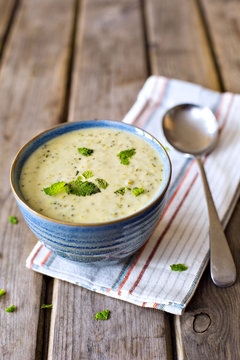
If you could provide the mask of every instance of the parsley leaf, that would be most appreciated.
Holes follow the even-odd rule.
[[[44,191],[47,195],[52,196],[57,194],[63,191],[64,189],[65,191],[65,186],[67,185],[66,182],[62,181],[58,182],[57,182],[53,184],[49,187],[45,188],[43,188]]]
[[[7,312],[14,312],[16,308],[16,306],[14,305],[12,305],[4,310]]]
[[[9,222],[13,224],[18,224],[18,220],[16,216],[9,216]]]
[[[81,147],[83,148],[78,148],[78,152],[84,156],[88,156],[93,155],[91,154],[95,151],[94,150],[86,148],[87,147]]]
[[[6,293],[4,289],[1,289],[0,292],[0,298],[2,296]]]
[[[104,179],[98,178],[95,180],[97,181],[100,188],[106,189],[107,188],[109,184]]]
[[[69,183],[69,188],[68,193],[73,194],[79,196],[85,196],[94,194],[100,192],[100,190],[97,185],[91,182],[87,181],[76,180]]]
[[[123,188],[120,188],[113,193],[123,195],[125,194],[125,187],[121,187]]]
[[[132,191],[132,192],[135,196],[139,196],[140,194],[144,193],[144,189],[142,188],[134,187]]]
[[[93,173],[90,169],[89,171],[86,171],[81,174],[87,179],[91,177],[93,177]]]
[[[95,316],[94,317],[95,320],[108,320],[110,313],[110,311],[108,310],[102,310],[104,311],[97,312]]]
[[[43,304],[41,305],[41,309],[52,309],[53,305],[54,304],[47,304],[49,305]]]
[[[120,158],[121,162],[121,164],[127,165],[131,162],[129,162],[129,158],[131,158],[136,152],[134,148],[130,149],[121,151],[119,154],[116,155]]]
[[[188,269],[188,267],[183,264],[173,264],[171,265],[170,266],[172,271],[184,271]]]

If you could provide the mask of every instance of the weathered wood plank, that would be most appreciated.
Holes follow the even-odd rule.
[[[136,95],[144,82],[147,75],[146,68],[141,19],[139,2],[135,0],[131,1],[124,0],[119,3],[116,1],[102,1],[86,1],[86,7],[82,7],[80,16],[78,37],[75,51],[76,55],[73,76],[73,83],[70,107],[69,121],[93,119],[98,118],[104,119],[121,120],[136,99]]]
[[[153,309],[145,309],[128,303],[115,300],[106,296],[97,294],[62,281],[56,280],[54,284],[53,304],[54,304],[52,315],[51,330],[53,337],[50,341],[49,354],[49,359],[79,359],[83,360],[92,359],[106,360],[125,359],[142,359],[161,360],[168,359],[165,340],[169,333],[168,322],[167,315]],[[110,309],[111,313],[110,318],[106,321],[97,321],[93,318],[95,314],[104,309]]]
[[[153,73],[197,83],[204,86],[218,90],[219,86],[214,65],[202,21],[195,0],[188,0],[179,2],[178,0],[170,1],[164,1],[150,0],[146,2],[146,13],[148,40],[148,45],[150,57],[150,61]]]
[[[223,86],[226,90],[239,93],[240,91],[240,49],[239,45],[240,23],[240,3],[236,1],[212,0],[214,1],[200,0],[203,17],[205,21],[215,57],[218,69],[222,80]]]
[[[3,45],[5,40],[6,33],[7,33],[10,21],[12,17],[13,12],[16,6],[17,2],[16,0],[11,0],[7,1],[3,0],[0,0],[0,53],[1,55]]]
[[[147,75],[145,61],[140,8],[138,1],[114,1],[97,0],[86,2],[86,7],[80,10],[80,16],[76,48],[76,55],[74,64],[73,85],[70,112],[70,121],[98,118],[107,118],[120,120],[132,104]],[[91,292],[85,289],[60,281],[55,281],[53,303],[54,309],[52,315],[49,359],[99,359],[103,360],[142,359],[169,359],[169,351],[170,347],[167,315],[161,312],[142,308]],[[96,312],[106,308],[111,309],[111,318],[105,322],[97,322],[92,318]]]
[[[226,90],[239,91],[239,76],[238,72],[239,62],[239,50],[237,46],[238,32],[237,28],[240,18],[238,8],[239,4],[235,2],[212,1],[214,2],[202,1],[206,17],[202,22],[197,2],[191,1],[181,2],[181,6],[176,2],[158,2],[153,0],[148,3],[148,11],[150,42],[150,53],[153,72],[190,81],[215,89],[219,89],[221,84]],[[175,330],[177,353],[177,359],[235,359],[239,357],[239,325],[237,321],[239,317],[239,279],[233,287],[226,289],[219,289],[211,281],[208,268],[205,273],[196,293],[183,316],[175,318]],[[238,237],[240,225],[239,218],[239,203],[227,229],[227,235],[236,263],[239,263],[239,252]],[[207,30],[203,27],[204,23],[208,26]],[[220,70],[220,85],[218,82],[219,72]],[[216,69],[215,62],[219,65]],[[211,56],[215,54],[216,59]]]
[[[209,269],[207,269],[200,283],[199,287],[184,316],[177,320],[181,329],[180,336],[184,345],[184,353],[186,358],[198,357],[198,359],[217,358],[220,360],[227,359],[235,359],[239,357],[239,342],[240,332],[238,319],[240,315],[239,310],[239,297],[240,289],[239,278],[233,287],[225,289],[220,289],[213,285],[209,276]],[[239,38],[240,8],[238,2],[211,1],[212,2],[201,1],[201,7],[215,57],[217,69],[220,74],[223,90],[240,92],[239,77],[239,55],[240,55],[238,43]],[[236,264],[239,264],[240,259],[239,255],[240,209],[240,201],[238,204],[227,228],[226,233]]]
[[[73,1],[58,0],[37,2],[33,0],[26,0],[22,3],[7,45],[5,49],[0,75],[0,161],[1,165],[0,180],[1,184],[0,201],[0,225],[1,229],[0,240],[0,287],[6,289],[6,294],[1,299],[0,320],[1,324],[0,337],[0,355],[2,359],[17,360],[21,359],[30,360],[35,359],[35,354],[39,350],[36,345],[41,293],[42,280],[41,276],[25,268],[25,261],[36,240],[27,227],[18,211],[10,191],[9,178],[9,172],[10,164],[19,147],[23,145],[25,141],[41,130],[58,122],[60,117],[64,100],[67,68],[73,13]],[[20,220],[18,225],[12,225],[8,223],[8,215],[17,215]],[[3,309],[14,303],[18,307],[15,313],[6,313]]]

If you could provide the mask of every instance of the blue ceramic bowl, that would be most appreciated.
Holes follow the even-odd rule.
[[[39,240],[49,249],[58,255],[73,261],[84,262],[110,261],[127,257],[134,253],[146,242],[159,220],[165,204],[167,190],[169,186],[171,175],[171,164],[167,153],[162,145],[152,136],[143,130],[121,122],[102,120],[96,121],[87,121],[81,122],[65,123],[43,132],[32,139],[22,147],[16,156],[12,164],[10,177],[11,185],[15,198],[25,220],[29,227]],[[19,182],[21,171],[25,162],[32,153],[39,147],[51,139],[71,131],[95,127],[93,128],[102,127],[124,130],[134,134],[144,139],[154,147],[161,156],[165,170],[165,176],[159,192],[151,202],[139,211],[129,216],[112,221],[100,223],[86,224],[79,224],[55,220],[47,217],[30,208],[26,203],[21,193]]]

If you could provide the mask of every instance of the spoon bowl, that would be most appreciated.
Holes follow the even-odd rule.
[[[189,156],[194,157],[199,167],[202,180],[208,208],[209,222],[210,265],[211,277],[216,286],[225,287],[233,285],[236,280],[236,268],[223,230],[217,213],[208,183],[201,157],[211,152],[217,144],[219,136],[219,131],[218,124],[214,115],[208,108],[192,104],[180,104],[168,110],[163,117],[162,125],[164,134],[169,143],[177,150]]]
[[[200,156],[208,153],[212,151],[216,145],[218,140],[218,133],[219,131],[218,124],[214,115],[209,108],[190,104],[182,104],[170,109],[165,115],[163,119],[163,130],[167,139],[174,147],[174,148],[183,153],[193,156]]]

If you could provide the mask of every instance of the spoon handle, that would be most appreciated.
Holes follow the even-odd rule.
[[[199,167],[202,179],[205,194],[207,202],[208,211],[209,219],[209,230],[210,252],[210,267],[211,277],[215,285],[221,287],[225,287],[233,285],[236,279],[236,268],[221,224],[214,203],[207,179],[203,164],[201,158],[197,157],[196,161]]]

